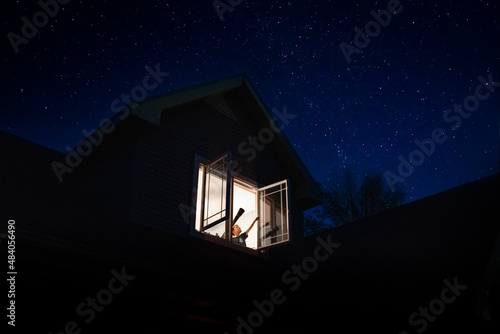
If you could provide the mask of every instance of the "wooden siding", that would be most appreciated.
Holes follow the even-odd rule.
[[[269,249],[269,259],[286,264],[303,255],[303,221],[302,210],[296,203],[296,191],[304,181],[297,168],[286,158],[286,153],[276,133],[272,142],[264,145],[264,149],[256,152],[256,157],[251,160],[249,154],[238,153],[238,146],[250,136],[257,136],[260,130],[270,126],[267,119],[254,99],[243,89],[237,89],[229,92],[216,94],[204,99],[181,105],[164,111],[160,126],[147,126],[136,124],[136,117],[132,115],[123,129],[118,129],[113,140],[116,144],[111,143],[101,154],[83,176],[83,183],[101,200],[117,212],[135,223],[149,226],[182,238],[193,238],[190,234],[190,228],[178,206],[193,207],[193,191],[197,186],[194,176],[196,156],[212,159],[230,151],[240,173],[243,177],[256,181],[259,186],[265,186],[285,179],[289,179],[291,243]],[[140,130],[135,129],[134,125],[143,126]]]
[[[210,160],[230,150],[233,161],[237,161],[244,177],[257,181],[262,186],[293,177],[285,166],[280,164],[273,151],[273,143],[266,145],[262,151],[258,151],[254,160],[247,161],[249,156],[238,153],[238,146],[251,135],[255,137],[261,128],[255,125],[255,120],[250,118],[250,113],[244,111],[242,106],[232,106],[233,114],[215,112],[212,107],[217,104],[212,96],[209,103],[195,102],[165,111],[160,126],[144,136],[140,144],[139,178],[137,188],[137,199],[133,212],[132,220],[138,223],[156,227],[182,237],[189,237],[189,226],[184,219],[179,209],[180,204],[191,207],[193,188],[197,186],[193,176],[196,154]],[[301,255],[303,239],[302,211],[290,200],[290,212],[292,236],[292,242],[289,246],[276,247],[268,252],[283,262]],[[218,103],[231,103],[230,99],[226,98]],[[293,199],[293,179],[290,197]]]

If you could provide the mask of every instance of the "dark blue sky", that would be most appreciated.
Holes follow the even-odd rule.
[[[499,80],[499,1],[400,1],[399,14],[392,14],[378,34],[373,30],[369,42],[358,41],[360,53],[352,53],[348,64],[339,44],[355,46],[356,26],[364,31],[367,23],[375,19],[369,12],[387,8],[389,1],[230,1],[239,4],[225,14],[222,22],[210,1],[71,1],[53,10],[53,17],[36,15],[41,9],[37,1],[7,2],[4,6],[2,26],[0,129],[65,153],[65,145],[73,146],[83,139],[82,131],[95,129],[101,119],[112,115],[110,103],[141,83],[148,65],[154,67],[157,63],[169,75],[149,96],[182,88],[242,72],[248,75],[269,109],[286,107],[288,112],[297,115],[283,130],[317,181],[330,185],[337,174],[350,165],[359,176],[368,171],[398,174],[399,156],[409,160],[412,151],[419,148],[413,141],[430,138],[434,129],[443,129],[447,139],[435,145],[434,151],[405,179],[408,202],[499,172],[499,87],[493,87]],[[468,99],[470,111],[444,113],[471,95],[480,83],[477,76],[489,77],[494,81],[491,94],[474,106],[474,99]],[[14,34],[22,38],[23,16],[33,23],[33,14],[39,22],[38,32],[18,43],[16,53],[12,44]],[[483,86],[479,91],[484,97],[490,91]],[[417,152],[412,162],[419,163]]]

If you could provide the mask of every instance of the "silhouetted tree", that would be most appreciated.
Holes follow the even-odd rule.
[[[344,174],[337,186],[324,190],[324,202],[322,208],[317,214],[319,218],[331,220],[334,225],[337,226],[352,222],[365,217],[376,214],[391,208],[397,207],[403,203],[405,196],[405,191],[401,186],[392,191],[383,180],[382,173],[366,173],[359,188],[353,171],[349,167]]]

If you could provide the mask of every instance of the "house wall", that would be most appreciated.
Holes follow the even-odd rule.
[[[212,160],[230,151],[240,175],[257,182],[259,187],[265,186],[285,179],[289,180],[289,200],[291,243],[271,248],[267,251],[267,256],[270,261],[284,265],[289,265],[303,257],[303,219],[302,210],[298,205],[296,191],[302,181],[298,179],[297,169],[287,159],[282,145],[278,143],[277,136],[251,159],[249,154],[238,153],[238,146],[250,136],[256,136],[262,128],[269,127],[267,120],[253,98],[242,90],[210,96],[205,99],[168,109],[163,112],[160,126],[144,125],[144,121],[132,115],[127,123],[115,132],[114,137],[106,140],[108,147],[103,150],[83,175],[83,184],[97,197],[123,217],[136,223],[148,226],[182,238],[194,238],[190,232],[191,217],[185,216],[178,206],[182,206],[187,216],[189,208],[194,208],[197,183],[195,177],[197,168],[195,160],[197,156]]]
[[[250,119],[252,110],[244,110],[252,106],[237,107],[227,97],[221,96],[219,103],[231,108],[234,113],[216,111],[213,101],[207,102],[195,102],[165,111],[162,120],[161,125],[141,138],[139,152],[140,162],[132,220],[141,224],[146,224],[179,236],[192,238],[189,233],[189,227],[179,208],[181,204],[188,208],[193,206],[193,190],[197,185],[194,176],[196,154],[208,159],[213,159],[231,150],[233,161],[237,161],[240,168],[240,174],[259,183],[259,187],[292,177],[287,171],[287,167],[273,155],[272,143],[257,153],[255,159],[248,161],[249,155],[238,154],[238,145],[250,135],[256,135],[261,128],[256,126],[255,120]],[[282,263],[289,263],[302,255],[303,245],[302,211],[295,205],[293,190],[290,194],[290,225],[292,240],[291,245],[272,248],[268,252],[270,260]],[[290,179],[292,191],[294,180]]]

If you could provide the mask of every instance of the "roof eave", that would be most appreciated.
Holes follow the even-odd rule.
[[[234,76],[191,87],[177,91],[151,97],[140,102],[136,107],[131,110],[131,113],[155,125],[159,126],[161,122],[162,112],[167,109],[197,100],[204,98],[208,96],[241,87],[245,87],[250,93],[269,122],[272,122],[275,118],[256,91],[247,75],[243,74],[239,74]],[[278,136],[293,162],[298,168],[304,178],[305,182],[300,193],[304,196],[298,199],[305,210],[321,204],[322,200],[322,195],[321,190],[293,147],[281,129],[279,129]]]
[[[162,111],[167,109],[203,98],[213,94],[233,89],[242,86],[248,86],[249,81],[247,76],[244,74],[239,74],[228,78],[222,79],[173,92],[160,95],[157,95],[140,102],[131,112],[135,115],[155,125],[160,125]]]

